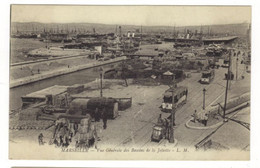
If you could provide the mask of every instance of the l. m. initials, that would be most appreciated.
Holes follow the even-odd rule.
[[[188,150],[189,149],[185,148],[182,150],[181,151],[178,147],[176,151],[177,152],[188,152]]]

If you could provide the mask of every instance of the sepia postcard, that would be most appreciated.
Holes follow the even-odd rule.
[[[9,158],[15,160],[21,159],[32,160],[250,160],[250,100],[251,68],[251,6],[98,6],[76,5],[11,5],[10,40],[10,65],[9,148]]]

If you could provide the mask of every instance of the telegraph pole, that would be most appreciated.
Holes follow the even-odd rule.
[[[103,97],[102,84],[103,72],[103,68],[101,66],[100,71],[100,97]]]
[[[170,136],[169,143],[174,143],[174,134],[173,125],[175,125],[175,108],[173,107],[174,105],[174,94],[173,89],[175,88],[172,88],[172,106],[171,115],[170,130]]]
[[[234,55],[233,50],[232,48],[231,52],[232,51],[229,56],[229,61],[228,74],[229,81],[230,80],[232,80],[232,73],[230,72],[233,72],[233,63],[232,56]],[[228,85],[228,88],[230,91],[231,87],[231,81],[230,81]]]
[[[231,52],[229,55],[229,64],[227,78],[226,86],[225,97],[224,107],[223,114],[223,118],[225,122],[227,122],[226,115],[226,109],[227,99],[228,93],[229,79],[231,77],[230,68],[231,56]]]
[[[237,55],[236,64],[236,81],[238,78],[238,57]]]
[[[203,92],[203,110],[205,110],[205,97],[206,89],[204,87]]]
[[[172,93],[172,106],[171,115],[170,130],[170,134],[169,143],[174,143],[174,133],[173,126],[175,126],[175,109],[176,111],[174,104],[174,89],[176,86],[175,79],[175,75],[173,78],[174,82],[173,80]]]

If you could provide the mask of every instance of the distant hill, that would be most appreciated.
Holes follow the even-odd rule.
[[[93,32],[94,27],[97,33],[108,33],[115,32],[117,26],[117,30],[119,33],[119,29],[118,26],[121,26],[122,30],[122,33],[126,33],[128,31],[134,31],[138,28],[140,32],[141,30],[141,24],[140,26],[132,25],[112,25],[108,24],[86,23],[49,23],[29,22],[12,22],[11,25],[11,33],[15,33],[18,31],[17,30],[21,32],[41,32],[45,30],[48,31],[50,30],[59,31],[63,30],[64,32],[68,30],[69,31],[85,32]],[[175,31],[183,32],[188,29],[194,32],[195,30],[200,31],[201,28],[203,32],[205,34],[206,34],[210,31],[211,33],[216,34],[227,34],[225,33],[240,35],[246,35],[249,24],[247,23],[239,23],[237,24],[233,24],[213,25],[193,26],[179,27],[175,27]],[[168,26],[142,26],[142,31],[143,33],[160,32],[172,33],[174,31],[174,27]]]

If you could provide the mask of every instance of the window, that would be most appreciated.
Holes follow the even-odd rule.
[[[172,103],[172,97],[164,97],[164,103]]]
[[[202,78],[209,78],[211,75],[211,73],[202,73]]]

